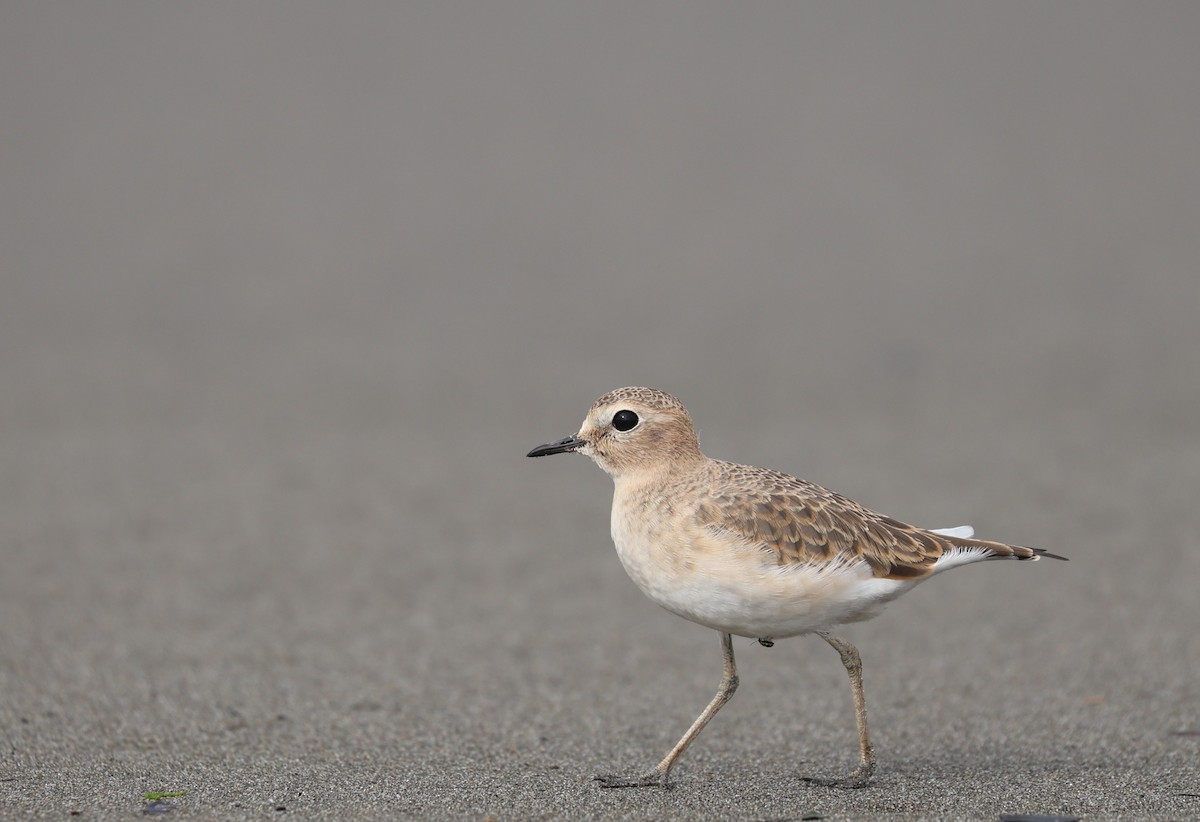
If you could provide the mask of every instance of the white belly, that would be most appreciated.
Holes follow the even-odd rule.
[[[618,555],[629,576],[648,597],[666,609],[686,619],[726,633],[750,637],[788,637],[876,616],[886,603],[913,586],[915,582],[875,578],[866,562],[795,565],[778,565],[773,554],[755,546],[719,540],[706,530],[648,525],[644,517],[625,517],[613,506],[612,534]]]

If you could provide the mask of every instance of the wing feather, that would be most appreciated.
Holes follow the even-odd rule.
[[[935,564],[945,554],[966,549],[996,557],[1035,558],[1039,552],[1032,549],[973,539],[964,535],[964,529],[953,529],[953,533],[934,533],[885,516],[814,483],[771,470],[713,461],[716,475],[696,507],[696,524],[735,536],[774,554],[779,565],[804,564],[842,559],[866,561],[876,577],[896,579],[920,579],[933,573]]]

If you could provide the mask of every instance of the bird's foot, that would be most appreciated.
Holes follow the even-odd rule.
[[[756,640],[762,647],[770,648],[774,646],[774,642],[772,638],[766,637],[761,637]]]
[[[668,779],[667,773],[656,769],[646,774],[638,777],[629,777],[618,775],[597,775],[593,779],[600,783],[601,788],[630,788],[660,786],[665,789],[670,789],[672,786]]]
[[[869,786],[874,770],[874,766],[861,765],[845,777],[837,779],[832,779],[813,777],[801,777],[802,780],[812,785],[845,789],[861,789]]]

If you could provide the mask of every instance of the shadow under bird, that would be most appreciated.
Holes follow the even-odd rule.
[[[648,774],[631,777],[612,775],[595,777],[606,788],[669,785],[670,769],[738,687],[732,635],[754,638],[769,648],[775,639],[816,633],[838,652],[850,679],[859,739],[860,765],[843,779],[805,778],[815,784],[852,788],[867,786],[877,765],[868,729],[860,655],[855,646],[831,632],[835,626],[874,618],[886,604],[933,575],[961,565],[992,559],[1066,559],[1039,549],[975,539],[971,527],[924,530],[887,517],[818,485],[781,472],[711,459],[701,452],[691,417],[676,397],[656,389],[629,386],[605,394],[593,403],[578,433],[531,449],[529,457],[575,452],[589,456],[615,480],[610,531],[624,569],[647,596],[670,612],[719,632],[725,671],[716,695],[674,747]]]

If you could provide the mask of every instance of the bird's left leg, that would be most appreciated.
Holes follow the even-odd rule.
[[[849,642],[833,635],[827,631],[817,631],[819,635],[838,652],[849,677],[852,690],[860,748],[860,765],[843,779],[827,780],[806,777],[805,780],[814,784],[855,789],[866,787],[874,772],[876,762],[873,748],[870,742],[863,684],[861,659],[857,648]]]

